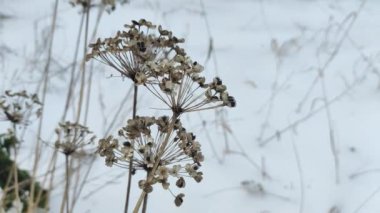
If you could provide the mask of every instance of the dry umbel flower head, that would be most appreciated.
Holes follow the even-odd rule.
[[[113,37],[103,39],[99,39],[94,43],[89,45],[91,52],[86,56],[87,60],[93,58],[103,63],[112,67],[119,72],[122,76],[130,79],[137,84],[145,84],[151,76],[153,74],[147,65],[148,64],[167,57],[173,50],[178,49],[177,44],[185,41],[174,36],[173,37],[171,32],[161,29],[161,26],[158,27],[158,32],[156,32],[156,26],[144,19],[138,21],[134,21],[129,25],[125,25],[126,30],[120,31]]]
[[[68,156],[73,154],[81,149],[85,146],[94,142],[95,138],[96,138],[88,128],[80,124],[67,121],[64,123],[60,123],[58,128],[56,129],[57,139],[56,144],[55,142],[55,147],[63,153]]]
[[[215,77],[212,82],[206,83],[206,79],[201,74],[203,70],[203,66],[189,57],[183,49],[177,45],[185,41],[172,35],[172,32],[165,30],[159,25],[156,33],[156,26],[142,18],[140,21],[132,21],[132,25],[126,25],[127,31],[118,32],[115,37],[108,38],[103,40],[98,39],[96,43],[90,44],[92,51],[87,55],[87,59],[95,58],[101,62],[110,66],[117,70],[121,75],[131,79],[136,85],[143,85],[177,115],[187,112],[196,111],[224,106],[235,107],[236,103],[235,99],[227,93],[227,88],[219,77]]]
[[[37,94],[28,94],[25,90],[18,92],[13,92],[6,90],[4,95],[0,95],[0,110],[2,110],[3,115],[0,117],[2,120],[9,121],[14,124],[22,124],[27,125],[33,119],[40,117],[41,113],[42,104],[39,100]]]
[[[201,182],[203,173],[199,171],[204,158],[201,150],[201,146],[193,133],[187,131],[182,126],[180,120],[175,121],[174,134],[170,138],[164,153],[160,159],[158,154],[163,142],[167,135],[170,121],[168,117],[164,116],[159,118],[149,117],[138,117],[128,120],[128,125],[119,130],[119,140],[111,136],[100,140],[97,151],[105,160],[107,166],[111,166],[115,165],[124,168],[128,168],[129,162],[133,160],[133,171],[141,170],[152,173],[152,169],[157,160],[160,164],[155,172],[153,180],[149,182],[146,180],[140,180],[139,187],[148,193],[154,189],[150,187],[156,183],[161,183],[164,189],[169,189],[169,177],[175,178],[177,188],[183,188],[186,186],[184,177],[191,177],[197,182]]]
[[[97,151],[101,157],[105,157],[106,166],[117,166],[129,169],[133,174],[139,171],[147,172],[147,178],[139,181],[138,187],[143,191],[142,195],[153,192],[153,184],[158,183],[170,191],[170,180],[175,179],[175,186],[183,189],[186,185],[185,177],[189,177],[200,183],[203,178],[203,173],[199,169],[204,159],[200,144],[193,133],[187,131],[179,120],[183,113],[212,109],[225,106],[236,107],[236,102],[233,96],[229,95],[227,87],[218,76],[208,82],[202,74],[204,67],[196,61],[193,61],[179,45],[185,41],[174,36],[172,32],[155,25],[145,19],[141,19],[125,26],[126,30],[120,31],[113,37],[98,40],[90,45],[91,51],[87,56],[87,60],[95,59],[113,68],[122,76],[128,78],[134,83],[136,91],[138,85],[144,87],[165,105],[165,109],[172,111],[172,117],[165,116],[157,117],[138,117],[128,120],[127,125],[119,130],[118,137],[110,136],[99,140]],[[175,196],[175,205],[180,206],[183,201],[184,193]],[[142,199],[141,195],[135,210],[137,212]]]

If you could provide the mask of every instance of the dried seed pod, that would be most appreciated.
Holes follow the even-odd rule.
[[[198,183],[202,181],[203,179],[203,175],[202,177],[203,173],[201,172],[197,172],[195,176],[193,177],[196,182]]]
[[[167,182],[167,180],[166,180],[162,182],[162,185],[165,190],[169,189],[170,184],[171,183]]]
[[[143,192],[150,193],[153,191],[153,187],[150,185],[146,185],[143,190],[145,191]]]
[[[174,201],[176,206],[178,207],[182,205],[183,201],[183,197],[186,196],[182,193],[181,193],[176,196]]]
[[[219,77],[215,77],[213,80],[213,82],[217,85],[222,85],[222,81]]]
[[[176,186],[180,188],[184,188],[186,184],[184,179],[185,178],[181,177],[176,181]]]
[[[125,141],[124,143],[123,141],[123,146],[127,147],[131,147],[131,143],[129,141]]]
[[[236,107],[236,102],[234,97],[232,96],[228,96],[228,102],[227,106],[232,107]]]
[[[140,180],[138,183],[140,190],[141,188],[144,192],[148,193],[151,193],[153,191],[153,187],[145,180]]]
[[[160,35],[165,36],[170,34],[171,33],[167,30],[163,30],[161,25],[159,25],[158,28]]]
[[[138,185],[140,189],[143,189],[146,182],[145,180],[139,180]]]

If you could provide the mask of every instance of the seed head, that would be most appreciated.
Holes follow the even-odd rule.
[[[182,205],[183,201],[183,197],[186,196],[182,193],[181,193],[176,196],[174,201],[176,206],[178,207]]]
[[[42,104],[39,100],[37,94],[28,94],[25,90],[18,92],[12,92],[8,90],[4,94],[0,96],[0,112],[0,120],[8,121],[14,124],[18,125],[22,124],[27,125],[34,119],[40,118],[42,108]]]
[[[58,128],[56,129],[57,139],[55,146],[59,150],[66,155],[70,155],[87,145],[94,142],[95,138],[96,138],[88,128],[80,124],[67,121],[68,122],[62,123],[60,123]]]
[[[173,36],[171,32],[167,30],[163,30],[161,26],[158,27],[158,33],[155,25],[145,19],[141,19],[138,21],[132,21],[132,24],[125,24],[126,30],[122,31],[118,31],[114,37],[103,39],[98,39],[95,43],[88,45],[92,50],[86,57],[88,61],[93,58],[101,62],[110,66],[120,73],[121,75],[130,79],[136,84],[141,85],[149,83],[151,77],[156,75],[155,70],[156,62],[160,61],[168,57],[172,51],[178,49],[176,45],[185,41]]]

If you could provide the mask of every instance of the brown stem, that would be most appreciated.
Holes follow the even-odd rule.
[[[14,139],[16,140],[14,144],[14,160],[13,164],[14,174],[14,187],[15,199],[20,205],[21,201],[19,194],[19,187],[18,174],[17,159],[18,153],[17,146],[18,142],[17,135],[17,128],[15,123],[13,123],[13,129]],[[17,208],[17,212],[21,212],[21,210],[18,204]]]
[[[28,199],[28,208],[27,212],[32,213],[34,210],[34,206],[35,180],[36,176],[41,154],[41,137],[43,124],[45,107],[42,105],[41,111],[41,115],[39,121],[36,140],[37,142],[35,148],[35,156],[33,162],[32,176],[30,188],[30,195]],[[51,27],[49,44],[47,61],[44,68],[44,72],[42,80],[43,82],[42,97],[41,101],[46,105],[46,97],[49,79],[50,65],[52,57],[53,44],[57,18],[59,1],[56,0],[54,6],[54,13],[52,19],[52,23]]]
[[[87,180],[89,176],[95,160],[93,160],[88,166],[88,168],[86,172],[82,181],[77,181],[72,194],[72,199],[70,208],[70,212],[74,212],[74,208],[82,192]],[[85,109],[84,124],[85,126],[87,123],[87,121],[90,104],[90,97],[91,93],[92,81],[93,71],[92,73],[93,68],[93,64],[91,64],[89,71],[89,76],[88,80],[87,93]],[[101,18],[104,11],[104,6],[100,6],[98,14],[96,20],[95,26],[92,33],[91,40],[95,39],[96,34]],[[86,29],[90,26],[86,25]],[[95,156],[91,157],[95,159]],[[85,53],[83,54],[86,54],[86,50]]]
[[[65,157],[65,188],[64,193],[61,204],[60,213],[63,213],[65,208],[65,203],[66,205],[66,213],[69,213],[69,179],[69,157],[67,154]]]
[[[79,122],[81,116],[83,100],[84,98],[84,93],[85,87],[84,89],[85,84],[86,74],[86,68],[85,61],[87,50],[88,31],[89,27],[89,18],[90,12],[89,7],[86,7],[86,15],[85,26],[84,45],[84,57],[81,64],[81,80],[78,105],[78,110],[76,120],[76,122]],[[89,2],[90,5],[91,1],[91,0]]]
[[[44,208],[46,210],[50,209],[49,208],[49,202],[51,193],[53,189],[53,186],[55,174],[57,159],[58,150],[54,150],[51,160],[51,162],[48,168],[51,168],[51,174],[49,180],[49,182],[47,190],[45,197],[46,197],[46,200]],[[43,191],[44,190],[40,190],[40,191],[37,197],[37,203],[39,203],[39,201],[42,195]],[[46,171],[49,172],[49,171],[50,170]]]
[[[175,123],[179,116],[178,114],[173,114],[172,119],[171,117],[171,122],[168,129],[169,129],[165,138],[164,141],[160,147],[157,155],[157,159],[147,179],[147,181],[148,183],[152,181],[153,179],[159,164],[160,160],[162,157],[165,151],[165,149],[169,141],[171,135],[174,129],[174,127]],[[133,211],[133,213],[138,213],[138,212],[145,197],[147,193],[144,191],[142,191],[140,196],[137,202]]]
[[[75,85],[74,84],[75,73],[77,62],[77,60],[79,52],[80,40],[82,32],[85,15],[83,12],[80,23],[79,28],[74,55],[73,61],[71,69],[70,79],[69,84],[68,91],[66,99],[64,111],[62,116],[61,121],[65,121],[69,107]]]
[[[127,190],[126,199],[125,204],[124,213],[128,213],[129,202],[131,190],[132,175],[133,163],[133,154],[129,163],[128,177]],[[136,117],[137,101],[138,86],[136,85],[134,85],[134,90],[133,105],[133,109],[132,113],[133,119]],[[133,147],[133,144],[132,145]]]
[[[145,194],[143,203],[142,212],[142,213],[146,213],[148,200],[148,194]],[[147,180],[149,177],[150,173],[148,170],[147,175]]]

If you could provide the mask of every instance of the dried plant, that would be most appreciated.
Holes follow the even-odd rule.
[[[119,130],[119,140],[110,136],[99,141],[98,152],[100,156],[105,157],[106,166],[111,166],[115,165],[124,168],[128,168],[129,162],[133,160],[133,171],[142,170],[150,173],[158,158],[160,161],[152,182],[148,183],[144,180],[140,181],[139,186],[148,193],[152,190],[152,185],[156,183],[161,183],[164,189],[168,189],[169,185],[168,178],[171,176],[177,179],[176,185],[180,188],[185,188],[185,182],[184,177],[188,176],[193,178],[199,183],[202,179],[202,172],[198,171],[204,158],[200,149],[201,145],[195,138],[194,134],[186,131],[182,126],[181,122],[177,119],[174,129],[175,134],[171,135],[164,153],[160,159],[158,157],[159,148],[162,144],[167,136],[170,121],[168,117],[164,116],[159,118],[149,117],[139,117],[129,120],[127,126]],[[125,141],[122,143],[119,141]]]
[[[94,43],[88,46],[93,50],[87,56],[88,60],[93,58],[112,67],[120,73],[124,77],[130,78],[134,82],[139,85],[146,83],[149,77],[155,76],[155,74],[149,66],[152,65],[157,61],[167,58],[172,50],[181,51],[176,45],[184,41],[184,40],[171,35],[173,34],[165,29],[164,31],[160,25],[158,28],[160,35],[158,36],[151,32],[157,27],[150,22],[142,19],[138,22],[134,20],[131,25],[124,25],[128,29],[125,31],[118,31],[116,36],[104,39],[104,40],[99,39]]]
[[[41,112],[41,107],[42,103],[39,100],[37,94],[28,94],[25,90],[18,92],[13,92],[9,91],[5,91],[5,94],[0,96],[0,110],[2,110],[3,114],[0,118],[1,119],[6,121],[10,121],[12,124],[17,125],[21,124],[26,125],[30,123],[30,119],[34,119],[39,117]],[[36,117],[34,118],[30,116]]]
[[[55,145],[56,149],[57,149],[65,155],[65,187],[63,196],[61,204],[61,212],[63,212],[66,207],[66,212],[70,212],[70,198],[69,193],[72,173],[70,168],[71,162],[73,155],[82,155],[83,148],[87,145],[91,144],[96,138],[88,128],[80,124],[67,121],[67,122],[59,124],[59,128],[56,129],[57,139]]]
[[[149,32],[157,28],[150,22],[142,19],[138,22],[134,20],[131,25],[125,25],[129,30],[121,32],[119,31],[115,37],[104,39],[105,40],[98,39],[96,43],[90,45],[92,51],[87,56],[88,59],[94,58],[105,64],[106,64],[117,70],[121,75],[130,79],[137,85],[143,85],[177,114],[204,109],[209,109],[208,105],[213,104],[217,107],[225,105],[232,107],[236,104],[234,98],[228,94],[226,86],[222,84],[221,79],[217,77],[210,83],[206,84],[204,77],[199,75],[204,69],[197,61],[193,62],[183,49],[177,45],[185,40],[179,39],[171,34],[173,33],[158,26],[158,35]]]
[[[94,139],[96,138],[88,128],[80,124],[67,121],[65,123],[61,123],[59,124],[59,128],[56,129],[57,139],[56,143],[55,144],[56,148],[66,155],[71,155],[80,149],[87,145],[93,143]]]
[[[20,212],[26,209],[27,203],[30,193],[29,187],[31,186],[29,172],[20,169],[17,164],[18,151],[22,140],[22,134],[18,134],[17,130],[21,128],[26,129],[27,126],[31,121],[40,117],[40,112],[42,105],[36,94],[28,94],[24,89],[23,91],[17,92],[5,91],[4,95],[0,95],[0,116],[2,120],[11,124],[11,128],[5,133],[0,133],[0,162],[1,166],[0,173],[0,187],[4,189],[4,193],[0,199],[0,208],[4,207],[8,210],[13,204],[13,208],[17,211]],[[41,193],[43,198],[38,204],[39,207],[46,202],[46,190],[40,188],[40,184],[38,182],[34,183],[37,189],[37,193]]]
[[[180,116],[184,113],[216,108],[225,106],[236,107],[235,97],[229,95],[227,88],[219,77],[215,77],[212,82],[206,82],[206,78],[200,75],[204,67],[192,60],[179,45],[185,41],[176,37],[170,32],[143,19],[124,26],[126,30],[117,32],[116,36],[102,40],[98,39],[95,43],[89,45],[93,49],[87,56],[88,61],[93,58],[113,68],[122,76],[131,80],[135,86],[135,92],[134,107],[136,103],[137,86],[142,86],[146,88],[168,108],[172,113],[171,117],[167,116],[156,117],[142,117],[136,116],[136,109],[133,113],[133,118],[128,120],[127,125],[119,130],[117,138],[110,136],[99,140],[98,151],[99,155],[105,158],[106,165],[111,166],[115,165],[120,167],[129,169],[129,174],[135,174],[138,170],[146,172],[146,179],[139,180],[139,188],[142,189],[142,194],[137,202],[133,212],[138,212],[144,199],[143,212],[146,212],[147,204],[147,194],[153,191],[153,185],[160,182],[164,189],[170,189],[169,176],[176,178],[176,187],[185,188],[185,177],[189,176],[199,183],[202,179],[203,172],[198,171],[204,158],[200,148],[200,144],[193,133],[187,131],[180,121]],[[185,195],[181,193],[176,196],[170,191],[174,197],[175,206],[180,206]],[[125,212],[128,212],[129,192],[127,189],[127,198]]]

